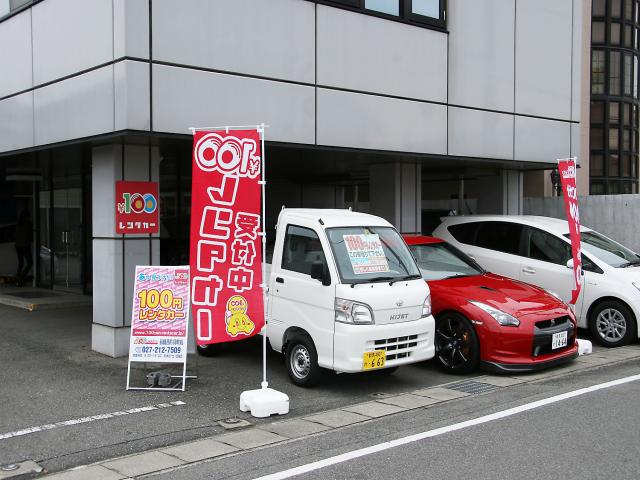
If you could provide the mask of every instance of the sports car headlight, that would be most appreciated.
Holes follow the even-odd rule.
[[[511,326],[516,327],[520,325],[520,323],[518,319],[508,314],[483,303],[475,301],[469,301],[469,302],[487,313],[497,321],[500,325],[505,326]]]
[[[335,298],[335,321],[337,322],[351,324],[358,324],[362,325],[367,324],[374,324],[373,315],[369,306],[365,304],[339,298]]]
[[[430,316],[431,312],[431,297],[429,293],[426,298],[423,304],[422,313],[422,317]]]

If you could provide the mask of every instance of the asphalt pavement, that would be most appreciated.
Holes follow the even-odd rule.
[[[600,350],[567,366],[545,372],[514,377],[487,377],[481,372],[465,377],[443,374],[430,362],[404,367],[391,376],[377,372],[351,375],[328,374],[323,384],[312,390],[297,388],[290,383],[279,355],[271,352],[268,356],[270,386],[285,392],[291,399],[291,413],[283,418],[256,419],[237,409],[241,391],[258,388],[261,377],[261,342],[259,338],[226,346],[217,358],[189,357],[189,371],[199,377],[190,382],[186,392],[125,392],[127,358],[111,359],[90,350],[91,312],[88,308],[28,312],[9,307],[0,307],[0,366],[0,465],[33,460],[50,472],[59,472],[74,467],[96,463],[107,465],[110,460],[133,454],[101,469],[111,475],[104,478],[124,478],[118,462],[140,464],[137,454],[149,452],[148,461],[172,458],[168,463],[145,468],[141,474],[170,468],[163,478],[198,478],[212,474],[205,466],[224,464],[223,475],[240,475],[242,479],[273,469],[271,461],[279,457],[283,465],[301,455],[322,455],[377,441],[420,426],[463,417],[466,412],[476,412],[495,407],[493,392],[432,405],[428,418],[420,420],[423,406],[451,396],[451,390],[436,391],[431,388],[470,379],[497,385],[499,403],[547,393],[571,384],[582,370],[605,372],[603,365],[614,362],[607,370],[613,373],[634,358],[640,358],[640,344],[615,350]],[[218,421],[237,416],[251,424],[238,432],[243,440],[234,439]],[[283,458],[278,456],[279,446],[264,449],[265,442],[289,443],[298,438],[311,443],[296,444],[295,455],[285,449]],[[374,432],[350,434],[349,423],[378,424],[370,419],[384,415]],[[206,455],[187,453],[198,450],[189,442],[204,441],[215,461],[200,462]],[[536,381],[550,376],[562,375],[543,389]],[[141,382],[146,371],[139,365],[135,372],[136,381]],[[280,420],[299,422],[281,425]],[[138,472],[134,469],[123,468],[123,472]],[[272,452],[258,462],[264,452]]]

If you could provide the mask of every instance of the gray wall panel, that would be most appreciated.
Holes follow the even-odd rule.
[[[114,64],[115,111],[115,130],[131,129],[140,130],[150,130],[150,98],[149,75],[149,64],[133,61],[124,61]]]
[[[114,22],[114,58],[119,58],[126,56],[149,59],[149,0],[113,0]]]
[[[515,0],[484,0],[480,2],[464,0],[448,0],[449,50],[449,103],[454,104],[510,112],[514,110],[514,65],[515,31]]]
[[[319,85],[336,87],[442,102],[446,102],[447,76],[447,34],[330,7],[318,5],[317,32],[317,80]]]
[[[154,59],[221,70],[306,82],[314,82],[314,3],[296,0],[271,0],[267,1],[241,0],[226,1],[198,0],[181,1],[179,7],[174,0],[155,0],[153,4],[153,55]]]
[[[114,117],[113,66],[108,66],[35,90],[34,94],[35,138],[37,146],[39,145],[114,131]]]
[[[516,84],[515,89],[516,99],[515,112],[561,119],[570,119],[571,114],[572,24],[572,0],[519,0],[516,7]]]
[[[560,158],[566,158],[570,156],[570,123],[526,117],[516,117],[515,126],[515,156],[516,160],[553,163]]]
[[[314,143],[314,88],[310,87],[271,81],[164,66],[155,65],[153,73],[153,122],[155,131],[187,133],[189,127],[266,124],[270,126],[266,132],[267,140],[300,143]]]
[[[0,59],[0,97],[27,89],[32,87],[32,57],[31,34],[31,11],[27,10],[0,23]]]
[[[0,151],[7,151],[29,147],[33,146],[34,139],[33,130],[33,92],[28,92],[0,101]]]
[[[572,33],[573,33],[572,56],[572,103],[571,120],[577,121],[581,121],[581,97],[582,73],[583,48],[582,41],[584,40],[582,31],[583,25],[583,0],[572,0],[573,8]],[[588,79],[584,85],[589,85]],[[590,95],[587,93],[587,97]]]
[[[441,154],[446,154],[446,106],[421,102],[417,102],[334,90],[319,89],[317,103],[318,112],[317,117],[318,144],[360,148]]]
[[[448,114],[449,136],[449,155],[489,158],[513,159],[513,115],[474,110],[449,107]]]
[[[33,24],[33,41],[34,83],[37,85],[113,60],[112,0],[48,0],[32,6]]]

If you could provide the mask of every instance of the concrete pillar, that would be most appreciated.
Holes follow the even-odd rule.
[[[421,233],[422,202],[421,195],[421,168],[419,163],[409,163],[393,162],[395,163],[375,164],[370,166],[370,204],[369,213],[380,216],[388,220],[402,233]]]
[[[93,309],[92,350],[114,357],[125,356],[128,352],[130,330],[134,274],[136,265],[160,264],[160,235],[133,234],[126,236],[115,234],[115,182],[119,180],[144,181],[159,181],[159,153],[157,147],[152,147],[137,145],[111,144],[92,148],[92,155],[93,283]]]
[[[500,213],[507,215],[523,215],[523,172],[514,170],[502,170],[502,210]]]

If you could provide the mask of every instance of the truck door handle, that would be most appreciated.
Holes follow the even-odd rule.
[[[279,283],[284,284],[284,279],[281,277],[276,277],[276,282]]]
[[[536,270],[534,268],[530,267],[523,267],[522,270],[525,273],[535,274],[536,272]]]

